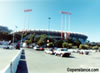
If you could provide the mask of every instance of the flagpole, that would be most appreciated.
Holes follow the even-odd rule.
[[[68,31],[68,37],[70,37],[70,17],[69,15],[69,20],[68,29],[69,33]]]
[[[14,37],[15,35],[13,31],[13,33],[13,47],[14,45]]]
[[[24,16],[24,28],[22,32],[21,39],[21,45],[23,41],[22,42],[24,32],[25,30],[25,24],[26,16]]]
[[[15,24],[15,33],[13,33],[13,45],[14,47],[14,43],[15,39],[14,39],[16,31],[17,26]]]
[[[63,15],[61,15],[61,40],[63,40]]]
[[[65,14],[65,32],[64,33],[65,39],[66,41],[67,37],[66,27],[67,29],[66,25],[67,27],[66,19],[66,15],[71,15],[73,14],[71,12],[61,11],[61,14]],[[68,36],[70,36],[70,16],[69,16],[68,20],[69,18],[68,25]]]
[[[65,41],[67,38],[66,26],[67,25],[66,22],[66,14],[65,17]]]

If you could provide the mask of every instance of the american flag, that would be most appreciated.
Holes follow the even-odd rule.
[[[24,12],[32,12],[32,9],[25,9]]]
[[[72,15],[72,13],[71,12],[61,11],[62,14],[67,14]]]

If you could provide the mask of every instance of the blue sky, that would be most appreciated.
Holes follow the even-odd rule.
[[[48,29],[48,17],[51,17],[50,29],[55,30],[61,30],[61,16],[60,12],[61,10],[65,11],[72,12],[71,19],[71,23],[70,30],[73,32],[78,32],[83,33],[87,35],[89,40],[92,41],[100,42],[100,34],[99,30],[100,26],[100,1],[98,0],[0,0],[0,25],[6,26],[11,29],[15,31],[24,29],[24,18],[26,18],[25,23],[26,30],[28,28],[27,23],[28,25],[28,16],[30,16],[30,23],[29,28],[32,29]],[[24,9],[32,9],[32,12],[28,13],[24,13]],[[15,26],[19,26],[18,27],[16,30]],[[67,22],[68,24],[68,19]]]

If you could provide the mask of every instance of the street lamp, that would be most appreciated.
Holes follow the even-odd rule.
[[[48,23],[48,38],[47,42],[49,43],[49,36],[50,24],[51,17],[48,17],[49,22]]]
[[[13,33],[13,47],[14,45],[14,37],[15,35],[13,31]]]
[[[13,47],[14,45],[14,40],[15,42],[14,36],[15,38],[16,29],[18,28],[15,24],[15,33],[13,33]]]

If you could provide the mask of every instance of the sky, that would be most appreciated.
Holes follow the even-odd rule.
[[[5,26],[6,26],[10,29],[15,30],[13,31],[23,30],[25,24],[25,29],[28,29],[28,23],[29,25],[29,29],[48,29],[48,21],[49,23],[48,17],[51,17],[50,24],[50,30],[61,30],[61,15],[60,11],[65,11],[73,13],[70,16],[70,31],[73,32],[79,32],[84,34],[88,36],[88,40],[92,41],[91,42],[95,41],[96,42],[100,42],[100,29],[99,31],[100,25],[100,0],[0,0],[0,25]],[[24,9],[32,9],[32,12],[24,12]],[[67,30],[65,31],[68,31],[68,16],[70,15],[67,15],[66,22],[67,26]],[[63,31],[65,27],[64,21],[65,15],[63,15]],[[17,26],[18,28],[14,27]]]

